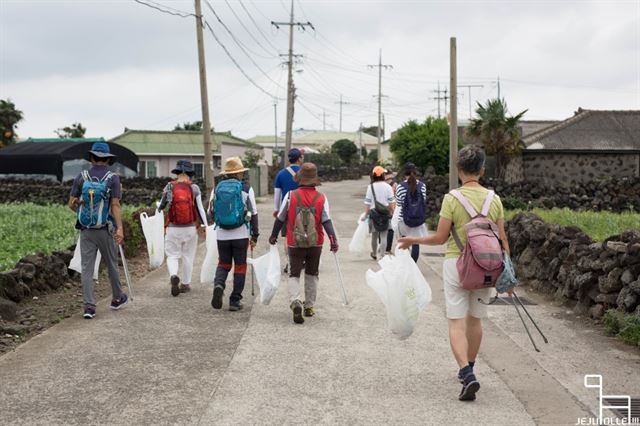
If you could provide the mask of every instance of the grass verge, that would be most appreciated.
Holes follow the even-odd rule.
[[[640,316],[636,314],[630,314],[613,309],[609,309],[605,314],[603,319],[606,330],[609,335],[616,336],[626,343],[633,346],[640,347]]]

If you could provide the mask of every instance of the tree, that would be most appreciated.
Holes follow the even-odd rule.
[[[366,127],[362,128],[362,132],[368,134],[372,136],[377,137],[377,132],[378,126],[369,126],[371,127]],[[384,129],[382,129],[381,132],[382,135],[384,133]]]
[[[352,159],[355,157],[358,152],[358,148],[354,142],[350,140],[346,139],[340,139],[332,144],[331,148],[331,152],[336,154],[347,164],[351,164]]]
[[[449,127],[445,118],[440,118],[428,117],[422,124],[414,120],[409,121],[396,131],[390,142],[390,149],[394,154],[400,164],[404,164],[408,162],[414,163],[420,169],[425,170],[428,166],[432,166],[435,170],[437,174],[443,175],[448,173],[449,141]]]
[[[178,122],[174,128],[174,131],[201,131],[203,127],[203,122],[201,121],[196,121],[192,122],[184,122],[181,126]]]
[[[496,161],[496,177],[501,178],[505,177],[506,169],[508,164],[513,157],[520,155],[523,148],[523,143],[519,128],[519,121],[523,117],[527,110],[521,112],[514,116],[507,117],[508,111],[505,99],[493,99],[487,101],[486,105],[477,104],[476,114],[478,118],[472,119],[468,128],[471,135],[479,138],[482,143],[486,153],[495,157]]]
[[[367,157],[367,150],[365,146],[362,146],[360,150],[360,155],[363,160],[365,160]]]
[[[71,124],[73,125],[57,129],[55,132],[60,138],[84,138],[87,129],[79,122]]]
[[[5,100],[0,100],[0,148],[13,144],[17,138],[16,129],[18,128],[17,123],[23,119],[23,112],[15,108],[15,104],[9,99]]]
[[[252,168],[257,166],[258,162],[263,158],[263,152],[257,150],[251,149],[245,150],[245,154],[242,160],[244,167],[248,168]]]

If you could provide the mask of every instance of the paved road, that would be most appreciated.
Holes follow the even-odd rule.
[[[250,286],[245,291],[247,306],[244,312],[213,311],[209,305],[211,288],[198,285],[190,294],[171,298],[164,267],[137,283],[136,301],[120,312],[108,312],[106,300],[99,305],[98,317],[90,322],[74,316],[0,358],[0,424],[459,424],[505,425],[550,424],[575,424],[578,417],[590,416],[594,400],[578,386],[583,370],[596,366],[583,355],[590,349],[589,339],[572,332],[583,356],[567,360],[562,337],[571,324],[544,319],[557,344],[544,348],[544,355],[536,355],[524,341],[514,315],[502,307],[492,308],[485,344],[476,370],[483,386],[475,404],[457,402],[459,385],[455,379],[457,369],[449,350],[439,271],[441,258],[425,256],[420,265],[433,290],[434,302],[422,313],[414,335],[400,343],[386,332],[384,308],[364,282],[365,271],[376,266],[371,260],[348,253],[346,247],[362,205],[365,181],[352,181],[322,186],[332,202],[332,214],[342,242],[340,256],[351,306],[341,305],[332,258],[327,250],[322,258],[317,316],[301,326],[292,324],[283,278],[280,291],[269,306],[251,303]],[[623,367],[616,377],[637,373],[639,355],[614,345],[608,354],[619,357],[603,367]],[[265,242],[271,226],[270,200],[260,205],[262,241],[256,253],[267,251]],[[534,315],[548,314],[542,307],[532,307]],[[197,262],[198,266],[204,254],[201,246]]]

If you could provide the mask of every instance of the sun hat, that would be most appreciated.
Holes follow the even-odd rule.
[[[89,153],[99,158],[113,158],[117,156],[110,153],[110,148],[108,144],[104,142],[97,142],[93,144]]]
[[[300,167],[300,169],[295,176],[294,180],[301,186],[316,186],[320,185],[317,169],[316,165],[312,163],[303,163]]]
[[[171,172],[173,174],[180,175],[178,174],[184,173],[190,176],[192,176],[195,174],[193,166],[190,160],[178,160],[176,166]]]
[[[248,170],[248,168],[245,168],[240,158],[238,157],[231,157],[226,159],[224,164],[223,171],[219,174],[221,175],[234,174],[243,172]]]
[[[297,161],[300,157],[304,155],[304,151],[305,150],[296,148],[291,148],[288,153],[288,157],[291,163],[292,162]]]
[[[384,168],[380,166],[375,166],[372,171],[372,175],[379,177],[387,173],[387,170]]]

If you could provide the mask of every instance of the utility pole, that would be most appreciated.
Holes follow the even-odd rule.
[[[363,127],[361,122],[359,128],[358,134],[359,132],[359,138],[360,156],[361,160],[364,160],[364,157],[362,153],[362,131]]]
[[[444,102],[444,109],[445,117],[447,114],[447,103],[448,99],[447,95],[448,91],[446,87],[442,89],[441,91],[439,81],[438,84],[438,89],[431,92],[437,93],[437,96],[431,99],[439,101],[438,102],[438,118],[441,118],[440,107],[440,101],[443,100]]]
[[[274,111],[274,132],[275,140],[274,138],[275,144],[275,150],[277,154],[278,143],[278,139],[277,122],[277,101],[275,98],[273,103]]]
[[[451,36],[450,41],[450,101],[451,105],[450,120],[450,132],[449,167],[449,189],[452,190],[458,187],[458,176],[456,162],[458,147],[457,111],[457,68],[456,57],[457,53],[456,38]]]
[[[326,131],[326,118],[327,116],[326,111],[327,110],[323,109],[323,131]]]
[[[214,187],[212,149],[212,142],[211,138],[212,128],[209,115],[208,96],[205,59],[203,34],[202,27],[203,24],[202,19],[201,0],[195,0],[195,14],[198,56],[199,64],[199,74],[202,116],[203,126],[204,156],[204,176],[206,188],[206,193],[210,194]]]
[[[273,21],[270,23],[279,29],[280,25],[289,26],[288,63],[287,103],[286,131],[285,136],[285,152],[287,152],[291,149],[292,135],[292,130],[294,114],[295,88],[293,81],[293,59],[295,55],[293,53],[293,28],[296,26],[304,31],[307,26],[315,30],[314,26],[309,22],[294,22],[294,0],[291,0],[291,9],[289,22],[275,22]]]
[[[343,105],[349,104],[349,102],[343,101],[342,97],[342,93],[340,96],[340,100],[339,102],[335,102],[339,104],[339,132],[342,132],[342,119],[343,115],[342,113],[343,109]]]
[[[469,119],[473,118],[472,117],[472,107],[471,92],[471,88],[481,88],[485,86],[483,85],[475,84],[471,84],[467,85],[459,85],[456,87],[461,88],[468,88],[469,104]]]
[[[378,78],[378,115],[377,138],[377,147],[378,159],[382,158],[381,157],[381,139],[382,135],[381,131],[382,121],[382,69],[391,69],[394,67],[391,65],[386,65],[382,64],[382,55],[381,53],[382,49],[379,49],[379,61],[377,65],[368,65],[368,68],[378,68],[379,73]]]
[[[497,91],[498,99],[501,99],[500,81],[500,78],[501,77],[497,76]]]

